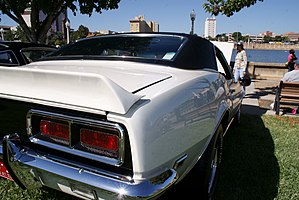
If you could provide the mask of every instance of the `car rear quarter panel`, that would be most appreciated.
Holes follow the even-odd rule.
[[[134,175],[134,179],[145,179],[159,174],[166,169],[173,168],[175,161],[186,155],[187,158],[178,170],[179,174],[182,175],[189,171],[200,157],[216,127],[219,112],[214,109],[216,105],[225,103],[225,89],[223,80],[219,79],[219,74],[215,72],[198,73],[195,71],[187,75],[183,73],[181,77],[174,74],[172,78],[145,89],[141,93],[144,97],[130,109],[126,115],[109,114],[108,119],[112,121],[117,121],[125,125],[129,136],[132,154]]]

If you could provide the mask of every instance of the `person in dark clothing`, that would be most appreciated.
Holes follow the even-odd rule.
[[[290,49],[289,52],[288,58],[288,62],[287,67],[288,67],[288,71],[290,71],[294,70],[295,61],[297,60],[297,57],[296,57],[294,49]]]

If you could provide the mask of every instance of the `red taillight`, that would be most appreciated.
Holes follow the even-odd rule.
[[[40,131],[42,135],[47,137],[58,143],[66,145],[70,144],[69,143],[69,126],[64,124],[54,122],[50,121],[42,120],[40,122]]]
[[[112,152],[116,157],[116,154],[119,148],[119,139],[117,135],[110,134],[94,130],[85,129],[81,129],[80,132],[80,141],[82,146],[87,147],[90,151],[94,151],[94,152],[107,154],[109,152],[103,152],[104,149],[104,151],[108,150],[110,152]]]

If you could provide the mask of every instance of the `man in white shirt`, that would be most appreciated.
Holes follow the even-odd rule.
[[[294,68],[294,70],[287,72],[282,79],[283,82],[299,82],[299,67],[297,63],[295,63]]]
[[[294,68],[294,70],[287,72],[282,79],[283,82],[299,82],[299,67],[297,63],[295,63]],[[298,107],[294,107],[292,111],[292,114],[296,114],[298,109]]]

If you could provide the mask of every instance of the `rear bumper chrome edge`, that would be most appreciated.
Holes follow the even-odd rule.
[[[175,170],[170,169],[159,175],[149,180],[144,180],[137,183],[133,181],[124,181],[109,177],[96,173],[60,163],[47,158],[38,154],[34,151],[30,149],[26,149],[21,146],[21,142],[17,134],[10,136],[5,136],[3,142],[3,155],[4,161],[8,167],[10,173],[15,175],[18,180],[17,182],[21,182],[27,189],[41,187],[42,185],[56,189],[82,198],[93,199],[103,198],[114,199],[133,199],[154,198],[171,186],[177,179],[177,174]]]

